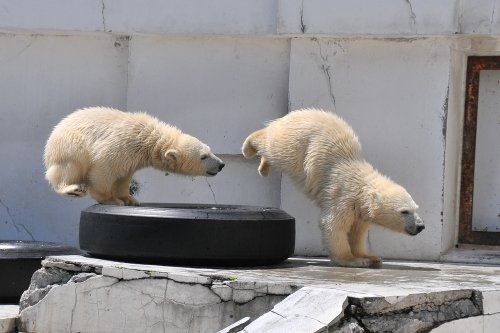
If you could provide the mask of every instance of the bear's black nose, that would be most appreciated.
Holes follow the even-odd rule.
[[[222,163],[219,165],[219,171],[221,171],[225,165],[226,164]]]
[[[423,230],[425,229],[425,225],[421,224],[423,225],[417,225],[416,228],[417,233],[419,233]]]

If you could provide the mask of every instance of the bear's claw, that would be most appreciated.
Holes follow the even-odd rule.
[[[351,260],[335,260],[335,263],[341,266],[348,267],[355,267],[359,268],[368,267],[379,266],[382,264],[382,260],[380,257],[374,256],[366,256],[368,257],[356,258],[355,258]]]
[[[60,191],[61,193],[69,196],[78,197],[82,197],[86,195],[87,193],[87,186],[84,184],[73,184],[65,187]]]

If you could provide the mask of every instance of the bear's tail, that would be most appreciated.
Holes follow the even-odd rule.
[[[246,138],[246,139],[243,144],[242,148],[242,152],[245,158],[250,159],[254,157],[257,153],[258,151],[254,145],[255,132]]]

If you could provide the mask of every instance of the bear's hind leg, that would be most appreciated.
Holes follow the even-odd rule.
[[[353,255],[356,257],[366,258],[371,261],[371,266],[376,266],[382,264],[382,257],[367,255],[365,247],[368,233],[369,225],[370,224],[362,222],[355,222],[349,234],[349,238]]]
[[[123,206],[125,205],[123,201],[110,195],[106,193],[97,191],[91,187],[89,189],[89,193],[91,197],[97,201],[98,203],[108,205],[116,205]]]
[[[101,168],[96,167],[89,172],[88,181],[89,192],[90,196],[96,200],[99,204],[118,205],[123,206],[124,202],[115,196],[113,192],[113,186],[115,179],[112,174],[110,174]]]
[[[87,193],[87,185],[84,183],[85,173],[82,169],[79,164],[73,162],[69,162],[64,164],[56,164],[49,167],[46,172],[46,178],[57,194],[78,197],[84,197]]]
[[[130,190],[131,176],[127,177],[121,178],[114,182],[112,191],[113,191],[115,197],[124,202],[125,205],[132,206],[138,206],[140,205],[138,201],[130,194]]]
[[[254,157],[258,152],[260,149],[259,145],[260,146],[263,142],[262,142],[265,138],[266,132],[265,134],[265,129],[261,129],[254,132],[247,137],[243,144],[242,148],[242,152],[245,158],[250,159]]]

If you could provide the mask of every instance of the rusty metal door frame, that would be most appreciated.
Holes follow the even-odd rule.
[[[476,138],[478,108],[479,86],[480,70],[500,70],[500,56],[469,56],[467,60],[465,103],[463,130],[463,143],[462,148],[461,171],[460,198],[459,227],[458,239],[459,243],[490,245],[500,245],[500,233],[479,231],[474,231],[472,227],[473,192],[474,188],[474,178]]]

